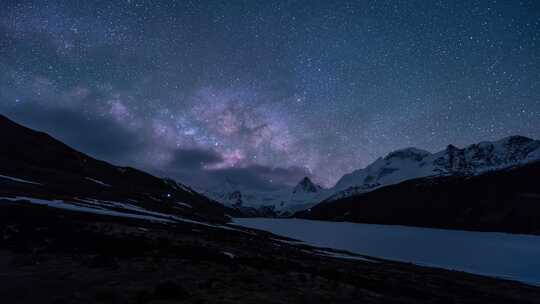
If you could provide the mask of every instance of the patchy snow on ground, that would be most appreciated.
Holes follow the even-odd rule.
[[[268,231],[276,234],[303,241],[307,244],[320,247],[325,247],[348,251],[353,253],[393,260],[408,262],[426,266],[431,266],[520,281],[540,286],[540,236],[485,232],[477,232],[411,227],[392,225],[379,225],[338,222],[329,222],[293,219],[243,218],[235,218],[233,222],[237,225]]]
[[[193,207],[189,204],[181,202],[180,202],[175,203],[179,206],[188,208],[192,208]]]
[[[85,179],[86,179],[100,185],[107,187],[112,187],[111,185],[95,179],[89,177],[85,177]]]
[[[147,210],[141,207],[126,203],[77,198],[76,201],[50,200],[28,197],[0,197],[0,200],[5,200],[13,202],[18,202],[49,206],[49,207],[81,212],[120,217],[141,219],[150,221],[154,221],[166,223],[176,223],[181,222],[228,230],[242,231],[235,228],[223,225],[206,223],[179,217],[173,215]]]
[[[41,183],[30,181],[22,179],[9,176],[4,175],[0,175],[0,178],[6,179],[17,182],[24,183],[39,185],[43,185]]]
[[[14,202],[28,202],[32,204],[45,205],[53,208],[57,208],[66,210],[112,216],[132,218],[143,219],[152,221],[167,222],[171,223],[174,222],[172,219],[168,219],[166,215],[162,214],[165,217],[158,217],[150,215],[130,213],[112,210],[106,208],[97,204],[94,206],[80,204],[73,202],[67,202],[60,200],[48,200],[35,198],[25,197],[18,197],[12,198],[4,197],[0,197],[0,199],[7,200]]]
[[[368,262],[378,262],[375,260],[353,254],[350,254],[338,252],[333,252],[321,249],[319,250],[315,250],[314,252],[321,255],[331,257],[346,259],[359,260],[365,261]]]

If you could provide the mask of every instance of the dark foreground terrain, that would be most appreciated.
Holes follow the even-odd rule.
[[[538,303],[540,288],[514,282],[443,270],[373,259],[369,261],[328,257],[326,253],[307,246],[297,245],[267,233],[241,228],[223,228],[188,223],[168,224],[75,212],[47,207],[0,201],[0,298],[2,303],[291,303]]]

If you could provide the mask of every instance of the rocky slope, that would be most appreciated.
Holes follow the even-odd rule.
[[[116,166],[93,158],[73,149],[44,133],[38,132],[19,125],[0,114],[0,198],[11,201],[19,201],[27,203],[45,205],[52,207],[91,212],[107,213],[117,216],[146,216],[164,220],[188,219],[223,223],[228,221],[227,213],[235,212],[203,196],[186,186],[172,180],[159,178],[133,168]]]

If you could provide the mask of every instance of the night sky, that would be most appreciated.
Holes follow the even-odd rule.
[[[441,150],[450,143],[459,146],[516,134],[540,138],[540,1],[273,1],[12,1],[0,0],[0,112],[25,125],[45,131],[79,150],[120,165],[130,165],[200,187],[213,187],[227,178],[250,187],[269,189],[284,184],[296,184],[305,174],[329,187],[345,173],[362,167],[393,150],[413,146],[431,151]]]

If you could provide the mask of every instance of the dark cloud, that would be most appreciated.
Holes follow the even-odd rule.
[[[243,186],[249,188],[261,190],[274,190],[295,185],[297,183],[305,176],[310,175],[307,171],[301,168],[291,167],[293,168],[274,168],[266,166],[255,165],[238,168],[229,168],[207,171],[205,172],[213,183],[219,183],[215,186],[218,186],[226,181],[232,182]]]
[[[221,163],[223,159],[219,153],[213,150],[195,149],[188,149],[184,150],[176,150],[172,161],[163,169],[148,168],[157,175],[172,177],[182,182],[206,189],[210,189],[216,187],[221,188],[224,183],[233,183],[247,188],[268,191],[294,186],[305,176],[313,177],[306,169],[297,167],[283,168],[278,168],[253,164],[241,167],[231,167],[215,169],[209,169],[208,166]]]
[[[286,168],[276,168],[258,165],[252,165],[247,167],[237,168],[230,168],[215,170],[208,172],[213,178],[222,182],[228,180],[246,187],[261,190],[275,190],[283,187],[292,186],[299,182],[304,176],[310,175],[305,169],[296,167]]]
[[[170,162],[169,167],[176,170],[191,169],[203,169],[205,165],[210,165],[218,163],[224,160],[221,155],[215,151],[211,150],[197,149],[179,149],[174,152],[173,160]]]

